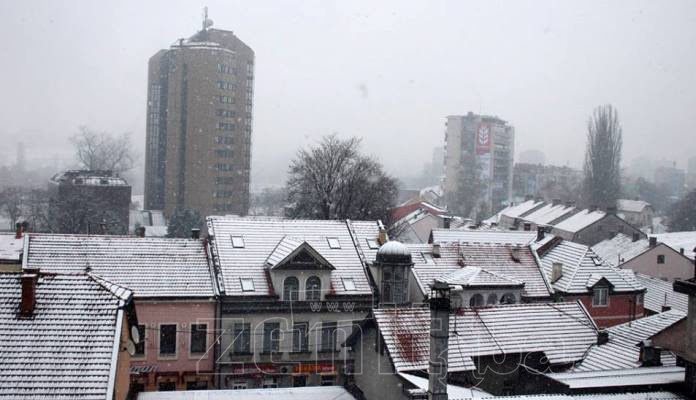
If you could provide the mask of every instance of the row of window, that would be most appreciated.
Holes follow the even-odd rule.
[[[234,123],[224,122],[218,122],[218,130],[227,131],[234,131],[235,129],[235,125]]]
[[[234,153],[233,150],[225,149],[217,149],[216,151],[215,149],[216,156],[222,158],[232,158],[234,157]]]
[[[160,356],[177,356],[177,337],[179,332],[177,324],[160,324],[159,330],[158,352]],[[185,332],[189,337],[189,350],[191,354],[204,354],[207,350],[207,324],[190,324],[190,330]],[[144,325],[138,325],[139,335],[141,339],[136,346],[135,357],[141,357],[145,355],[147,344],[150,340],[149,329]]]
[[[234,184],[234,178],[232,177],[222,176],[224,177],[216,177],[215,184],[218,185],[230,185]]]
[[[321,301],[321,281],[319,277],[315,276],[310,276],[305,283],[305,292],[304,301]],[[299,284],[298,278],[291,276],[284,279],[283,292],[283,301],[299,301],[300,297]]]
[[[216,116],[224,118],[233,118],[237,115],[236,114],[235,110],[221,109],[217,109],[216,112]]]
[[[291,352],[310,352],[309,344],[310,330],[308,322],[294,322],[291,332],[282,332],[280,322],[265,322],[263,326],[262,349],[263,353],[276,353],[281,351],[280,347],[281,339],[286,334],[292,335],[292,343]],[[251,327],[250,323],[235,323],[233,327],[233,352],[236,354],[251,354]],[[337,344],[337,322],[322,322],[320,337],[315,329],[313,333],[319,337],[320,341],[318,346],[318,350],[324,352],[332,352],[336,350]]]
[[[217,65],[217,69],[219,73],[235,74],[235,70],[231,65],[222,63],[220,63]]]
[[[228,198],[233,196],[233,191],[225,190],[221,190],[217,191],[213,191],[213,197],[216,198]]]
[[[222,90],[235,90],[236,88],[236,84],[232,82],[224,81],[217,81],[217,87]]]
[[[267,376],[263,378],[261,386],[263,388],[278,388],[278,379],[273,376]],[[292,387],[303,387],[307,386],[307,375],[294,375],[292,378]],[[235,380],[228,384],[229,389],[240,390],[249,388],[249,384],[248,381],[240,380]],[[332,386],[336,384],[336,379],[335,375],[322,375],[320,378],[320,386]]]
[[[498,304],[498,296],[494,293],[490,293],[488,297],[484,303],[484,296],[481,294],[476,294],[471,297],[469,303],[469,307],[482,307],[485,305],[508,304],[516,304],[516,298],[514,294],[510,293],[506,293],[500,298],[500,302]]]
[[[227,104],[234,104],[234,97],[230,96],[220,95],[219,97],[219,101],[222,103]]]
[[[221,144],[228,145],[233,144],[233,137],[231,136],[217,136],[216,139],[216,144]]]
[[[231,171],[235,168],[233,168],[233,164],[220,163],[216,163],[218,164],[215,164],[215,170],[218,171]]]

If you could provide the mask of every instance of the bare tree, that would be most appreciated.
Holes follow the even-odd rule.
[[[24,199],[24,194],[22,188],[16,187],[7,187],[0,194],[0,211],[8,217],[10,221],[9,229],[13,229],[16,223],[22,215]]]
[[[113,171],[117,173],[121,173],[129,170],[134,167],[135,159],[133,152],[129,135],[125,133],[120,136],[113,136],[104,132],[96,132],[85,126],[80,126],[80,132],[72,137],[71,141],[75,147],[76,151],[76,156],[82,167],[89,170],[96,170]]]
[[[396,180],[385,173],[380,163],[359,153],[360,140],[356,138],[341,140],[334,135],[324,137],[318,146],[300,150],[290,166],[287,184],[288,200],[287,216],[293,218],[342,219],[382,219],[385,223],[389,223],[390,209],[395,205],[397,190]]]
[[[584,184],[584,200],[587,205],[596,205],[604,208],[615,207],[621,192],[620,167],[622,144],[622,129],[618,119],[618,112],[610,105],[605,105],[596,108],[588,123],[587,143],[584,168],[585,177]]]

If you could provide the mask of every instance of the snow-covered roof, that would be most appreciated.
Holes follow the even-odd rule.
[[[24,236],[18,239],[16,237],[16,233],[0,233],[0,263],[7,262],[19,262],[23,251]]]
[[[503,210],[500,214],[512,218],[517,218],[524,214],[529,212],[545,204],[543,201],[532,200],[528,200],[516,205],[510,206]]]
[[[227,296],[269,296],[274,292],[267,274],[265,262],[284,237],[291,237],[298,241],[306,242],[336,269],[331,272],[331,283],[336,295],[372,295],[362,259],[371,262],[375,260],[361,252],[363,248],[370,248],[367,239],[376,240],[379,234],[379,226],[377,221],[364,224],[357,224],[352,221],[310,220],[298,220],[264,217],[211,216],[207,220],[209,233],[212,237],[211,246],[218,266],[221,272],[221,289]],[[353,279],[357,290],[346,291],[341,281],[344,277]],[[247,278],[253,280],[253,290],[242,291],[241,278]],[[335,242],[332,247],[330,240]]]
[[[55,184],[65,184],[91,186],[128,186],[128,183],[122,178],[110,171],[84,170],[70,170],[54,175],[50,181]]]
[[[547,297],[551,295],[551,290],[532,250],[529,246],[519,246],[496,244],[441,244],[439,257],[433,257],[432,245],[408,245],[411,250],[414,266],[412,270],[418,284],[425,293],[429,293],[429,288],[437,278],[441,279],[468,266],[480,268],[493,275],[524,284],[523,295],[527,297]]]
[[[491,394],[477,388],[469,388],[452,384],[447,384],[447,390],[448,398],[453,399],[480,399],[493,397]],[[421,377],[410,373],[397,373],[399,377],[407,381],[418,388],[418,389],[427,390],[429,386],[428,378]]]
[[[524,283],[520,281],[514,280],[485,270],[479,267],[467,266],[450,273],[436,278],[436,281],[446,283],[450,285],[454,285],[466,287],[487,287],[498,286],[503,287],[518,286],[522,287]]]
[[[0,397],[16,399],[78,399],[104,399],[110,397],[109,386],[114,383],[116,364],[113,358],[117,355],[121,335],[118,312],[130,295],[129,291],[85,274],[63,275],[39,273],[35,309],[32,318],[18,318],[21,298],[21,273],[0,273],[0,366]]]
[[[632,274],[627,274],[600,259],[589,246],[557,238],[545,238],[544,244],[535,246],[540,258],[547,279],[552,280],[553,263],[562,263],[562,277],[551,284],[556,291],[568,293],[587,293],[591,287],[602,279],[606,279],[613,287],[615,292],[627,292],[643,290],[644,288],[635,278]]]
[[[682,383],[685,378],[685,368],[673,366],[671,367],[652,367],[609,370],[561,373],[545,374],[549,377],[568,385],[572,389],[582,389],[615,387],[628,386],[632,387],[641,386],[666,385]],[[637,397],[627,397],[634,400]],[[650,400],[654,397],[646,397]],[[597,397],[591,395],[593,399]]]
[[[618,211],[638,213],[642,212],[647,207],[652,207],[648,202],[640,200],[619,199],[617,202],[617,209]]]
[[[495,244],[526,245],[536,240],[536,232],[524,231],[494,230],[465,230],[443,229],[432,229],[432,243],[464,243]]]
[[[644,296],[644,307],[649,310],[656,313],[662,312],[663,305],[671,308],[685,313],[688,312],[688,295],[674,291],[672,283],[646,275],[637,273],[635,275],[637,280],[647,289]]]
[[[574,233],[578,232],[603,218],[607,214],[604,212],[599,210],[591,211],[587,208],[576,213],[554,225],[554,228],[560,230],[567,232]]]
[[[694,250],[696,247],[696,231],[684,231],[680,232],[674,232],[651,235],[656,237],[658,242],[664,243],[678,252],[683,248],[686,256],[693,260],[695,255]]]
[[[607,329],[609,336],[608,343],[592,346],[580,364],[573,368],[573,372],[615,370],[637,368],[641,366],[639,359],[640,348],[638,344],[685,318],[686,314],[676,310],[669,311],[622,324]],[[676,366],[676,360],[672,352],[662,351],[662,362],[664,366]]]
[[[602,393],[580,394],[547,394],[531,395],[509,396],[504,396],[486,397],[486,399],[495,400],[686,400],[687,398],[679,394],[671,392],[665,391],[639,392],[628,391],[621,393]],[[465,400],[464,396],[456,399],[450,398],[450,400]],[[649,372],[644,372],[644,374],[649,375]],[[552,376],[552,374],[547,374],[547,376]],[[638,377],[641,375],[632,375]],[[620,381],[615,383],[621,383]]]
[[[632,237],[619,232],[613,238],[604,240],[591,247],[604,261],[616,266],[620,265],[632,259],[646,251],[649,247],[649,243],[648,239],[643,238],[633,241]]]
[[[450,314],[448,356],[449,370],[453,372],[476,369],[473,357],[480,356],[543,352],[552,365],[566,364],[579,361],[590,346],[596,342],[597,328],[583,306],[578,302],[566,303],[537,303],[493,306],[476,309],[465,309],[463,313]],[[426,308],[410,308],[378,309],[373,310],[374,318],[388,350],[389,355],[397,372],[428,370],[430,334],[430,310]]]
[[[546,225],[552,222],[569,215],[577,209],[571,206],[567,206],[562,204],[547,204],[542,207],[526,215],[522,219],[525,221],[531,222],[537,225]]]
[[[145,297],[212,297],[215,293],[206,254],[204,241],[191,239],[159,238],[143,238],[128,236],[36,234],[32,233],[29,238],[27,266],[34,267],[46,272],[63,273],[79,273],[87,270],[107,280],[127,287],[133,290],[136,298]]]
[[[224,390],[198,390],[159,392],[142,392],[138,394],[137,400],[227,400],[231,399],[238,400],[267,400],[284,399],[291,400],[295,399],[300,400],[356,400],[343,386],[308,386],[306,387],[272,388],[258,389]]]

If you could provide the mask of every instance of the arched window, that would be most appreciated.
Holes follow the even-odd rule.
[[[493,293],[489,295],[487,301],[487,305],[496,305],[498,300],[497,294]]]
[[[516,303],[516,299],[513,293],[505,293],[501,298],[500,304],[512,304]]]
[[[480,294],[476,294],[470,298],[470,307],[480,307],[484,305],[484,297]]]
[[[288,301],[299,301],[299,280],[295,277],[291,276],[284,279],[283,296],[283,300]]]
[[[306,284],[306,301],[320,301],[321,297],[321,281],[319,277],[315,276],[312,276],[307,279]]]

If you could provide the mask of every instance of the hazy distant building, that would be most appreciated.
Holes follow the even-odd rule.
[[[670,197],[679,197],[683,195],[686,183],[686,175],[684,170],[676,168],[675,162],[672,166],[661,166],[656,168],[654,181],[658,188],[664,191],[664,194]]]
[[[530,149],[520,152],[518,159],[518,162],[521,163],[539,165],[546,165],[546,156],[542,151],[534,149]]]
[[[131,195],[131,188],[126,181],[109,171],[71,170],[55,175],[49,182],[49,211],[48,215],[50,228],[55,233],[90,234],[127,234],[129,225],[129,211]]]
[[[696,189],[696,156],[691,156],[688,160],[687,172],[686,181],[688,189],[692,190]]]
[[[169,217],[177,206],[197,209],[203,216],[217,213],[244,214],[248,213],[251,148],[254,51],[229,31],[208,28],[209,24],[204,23],[204,28],[189,38],[179,40],[167,50],[160,50],[149,61],[145,182],[145,209],[164,210]]]
[[[551,201],[558,198],[567,201],[576,201],[578,195],[577,188],[579,188],[583,177],[583,172],[566,166],[560,166],[520,163],[514,164],[513,177],[513,199],[518,202],[529,195],[542,198],[547,201]]]
[[[445,151],[445,176],[444,189],[446,194],[454,192],[457,187],[457,178],[466,157],[476,157],[477,162],[481,169],[481,177],[485,185],[484,192],[481,197],[481,201],[488,206],[489,210],[494,212],[509,204],[512,196],[512,182],[514,143],[514,128],[505,121],[497,117],[492,116],[478,115],[470,112],[464,116],[448,116],[446,124]]]

